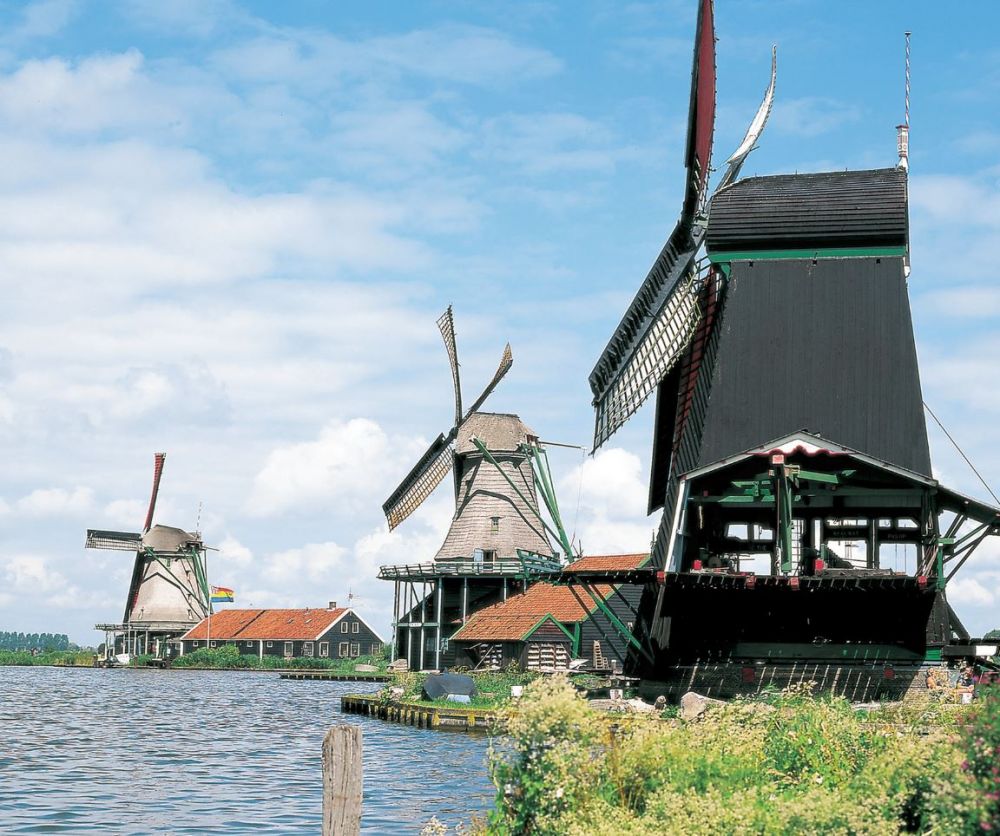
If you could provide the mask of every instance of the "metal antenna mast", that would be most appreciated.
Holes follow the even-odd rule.
[[[910,98],[910,31],[905,31],[905,90],[904,113],[904,123],[897,126],[897,148],[899,159],[897,166],[908,171],[908,146]]]

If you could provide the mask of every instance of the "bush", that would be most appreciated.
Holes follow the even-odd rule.
[[[1000,694],[994,693],[959,711],[969,719],[956,734],[953,709],[934,704],[858,712],[844,698],[814,697],[800,687],[757,701],[736,701],[712,708],[702,720],[687,723],[651,715],[613,717],[592,711],[565,680],[553,678],[531,684],[517,710],[507,716],[511,745],[491,750],[491,769],[498,796],[487,829],[496,834],[616,834],[675,833],[706,834],[798,832],[876,834],[923,832],[950,834],[993,832],[997,829],[1000,793]],[[899,723],[903,717],[919,718],[919,725]]]

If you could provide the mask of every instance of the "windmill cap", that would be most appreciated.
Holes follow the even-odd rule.
[[[516,414],[479,412],[471,414],[459,429],[456,444],[456,452],[460,454],[477,453],[477,449],[471,440],[473,436],[477,438],[492,452],[514,452],[531,437],[537,436]]]

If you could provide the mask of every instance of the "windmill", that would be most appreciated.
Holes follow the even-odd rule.
[[[540,515],[538,493],[561,531],[546,462],[535,435],[517,415],[479,411],[513,364],[510,346],[506,346],[496,373],[472,406],[464,411],[453,314],[450,306],[437,322],[450,362],[454,394],[454,426],[439,435],[382,507],[391,530],[395,528],[419,507],[451,471],[454,478],[455,511],[447,534],[432,563],[380,566],[379,578],[395,582],[393,653],[404,658],[411,669],[437,668],[454,663],[455,652],[447,638],[474,612],[524,588],[530,577],[559,570],[546,531],[553,531]]]
[[[649,565],[633,581],[646,583],[635,623],[636,654],[632,672],[674,694],[681,687],[722,696],[761,688],[760,665],[770,665],[771,684],[782,687],[812,664],[824,664],[833,689],[852,688],[854,698],[902,693],[928,660],[971,653],[975,646],[944,596],[947,583],[985,536],[1000,533],[1000,509],[954,493],[933,480],[908,296],[909,244],[906,167],[739,178],[740,170],[762,134],[773,103],[777,58],[772,48],[770,83],[745,137],[731,157],[714,194],[708,190],[715,114],[715,40],[712,0],[699,0],[685,159],[685,193],[679,220],[589,376],[595,410],[595,450],[657,392],[648,511],[663,510]],[[901,543],[913,553],[913,574],[896,573],[880,564],[880,546]],[[854,540],[863,559],[839,561],[830,546]],[[746,563],[759,557],[762,571],[747,571]],[[705,658],[728,660],[709,672]],[[590,583],[613,579],[590,573]]]
[[[520,449],[535,435],[517,415],[481,412],[480,408],[511,368],[513,360],[509,342],[505,347],[496,373],[471,407],[463,411],[462,390],[452,309],[450,305],[437,322],[449,358],[454,392],[454,425],[445,433],[441,433],[382,506],[391,531],[421,505],[451,470],[454,476],[456,510],[447,536],[437,554],[437,559],[472,557],[479,549],[490,559],[514,558],[518,549],[543,555],[553,553],[542,523],[537,516],[537,497],[529,457]],[[495,465],[488,460],[476,444],[477,440],[487,448]]]
[[[85,548],[132,552],[136,554],[122,624],[96,626],[115,637],[114,646],[126,654],[150,654],[159,657],[169,652],[167,642],[199,623],[210,611],[204,547],[199,534],[153,523],[156,505],[165,459],[164,452],[154,455],[153,486],[141,533],[87,529]]]

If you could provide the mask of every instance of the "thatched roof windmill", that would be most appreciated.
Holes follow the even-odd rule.
[[[391,529],[397,526],[422,504],[451,470],[454,474],[456,509],[452,525],[435,559],[470,558],[480,550],[489,558],[514,558],[518,550],[551,556],[552,548],[538,514],[538,500],[530,461],[523,448],[535,435],[517,415],[481,412],[480,408],[512,366],[513,361],[510,345],[506,345],[498,368],[492,379],[470,408],[464,412],[452,307],[437,321],[451,364],[455,403],[455,423],[447,433],[441,433],[385,503],[383,509]],[[489,459],[482,451],[476,440],[489,451]]]
[[[166,649],[165,640],[181,634],[205,618],[210,611],[209,596],[204,557],[205,548],[198,533],[191,533],[178,528],[152,524],[165,458],[165,453],[156,453],[154,459],[153,488],[141,533],[88,529],[85,548],[127,551],[135,553],[133,572],[121,625],[97,625],[99,629],[122,636],[122,652],[162,654]]]

